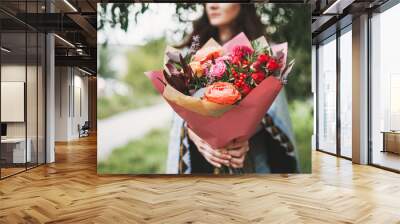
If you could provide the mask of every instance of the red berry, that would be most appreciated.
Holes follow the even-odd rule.
[[[243,95],[247,95],[251,90],[250,86],[249,86],[246,84],[244,84],[241,89],[241,91]]]

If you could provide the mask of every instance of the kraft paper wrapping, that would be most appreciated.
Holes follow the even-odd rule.
[[[205,116],[209,116],[218,117],[227,111],[234,107],[234,105],[223,105],[196,98],[194,97],[185,95],[178,91],[174,88],[168,84],[167,84],[162,93],[163,96],[170,101],[178,105],[191,111]]]
[[[221,53],[219,54],[224,54],[224,52],[221,46],[212,38],[211,38],[198,50],[194,56],[195,59],[199,61],[204,58],[207,54],[207,53],[213,51],[217,51]]]

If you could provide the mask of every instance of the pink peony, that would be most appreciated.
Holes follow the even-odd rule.
[[[218,78],[222,77],[222,76],[226,70],[226,66],[224,62],[223,61],[219,61],[219,62],[214,63],[216,64],[211,65],[211,67],[208,74],[213,77],[218,77]]]

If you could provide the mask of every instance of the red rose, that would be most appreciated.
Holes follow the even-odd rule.
[[[240,58],[241,58],[246,55],[249,55],[253,53],[253,50],[250,48],[246,46],[244,46],[238,45],[240,46],[235,46],[232,50],[232,55],[235,57],[236,56]]]
[[[265,54],[260,54],[257,58],[257,60],[252,64],[252,68],[257,71],[261,71],[262,70],[261,67],[265,66],[271,58],[269,55]]]
[[[232,59],[232,63],[235,64],[240,64],[241,58],[238,56],[233,56]]]
[[[257,84],[261,83],[261,80],[262,82],[265,78],[264,74],[261,72],[254,72],[256,73],[252,73],[251,76]]]
[[[271,58],[269,56],[265,54],[262,54],[258,56],[257,61],[259,61],[260,65],[261,63],[265,63]]]
[[[280,68],[280,65],[275,61],[277,60],[272,59],[268,61],[267,65],[267,69],[270,71],[274,71]]]
[[[243,95],[244,96],[245,96],[250,93],[251,89],[249,85],[245,83],[244,82],[241,86],[241,92]]]

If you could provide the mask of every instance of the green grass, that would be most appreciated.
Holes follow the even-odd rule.
[[[98,164],[98,173],[103,174],[160,174],[165,173],[167,154],[167,149],[169,138],[169,128],[165,128],[163,129],[155,129],[147,134],[141,139],[129,142],[127,145],[114,149],[108,159]]]
[[[157,95],[134,94],[136,96],[126,96],[114,95],[110,97],[100,97],[97,99],[98,111],[97,116],[99,120],[112,116],[121,112],[148,106],[161,102],[162,102],[161,96]]]
[[[312,104],[307,101],[302,101],[294,100],[289,105],[289,109],[291,117],[293,128],[295,135],[298,153],[301,173],[311,173],[311,138],[313,130],[313,123]]]

